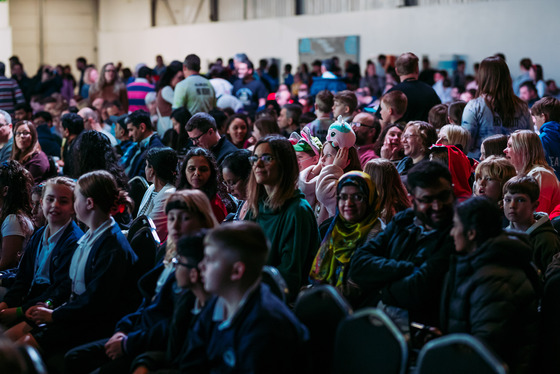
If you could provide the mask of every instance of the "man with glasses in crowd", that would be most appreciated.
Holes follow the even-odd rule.
[[[352,129],[356,135],[356,146],[362,168],[363,169],[369,160],[380,157],[374,153],[374,146],[376,141],[380,134],[381,128],[379,120],[369,113],[363,112],[356,115],[351,123]]]
[[[413,207],[397,214],[388,224],[384,231],[358,249],[352,257],[349,275],[349,284],[354,286],[359,297],[353,301],[354,307],[375,306],[382,308],[395,320],[403,332],[409,332],[410,323],[414,322],[429,326],[438,326],[440,299],[445,275],[449,267],[449,258],[454,249],[453,240],[450,236],[455,200],[450,172],[444,165],[430,161],[423,161],[411,169],[408,175],[408,189],[412,197]]]
[[[201,112],[192,116],[186,125],[186,129],[190,139],[194,146],[205,148],[211,152],[215,157],[219,165],[226,156],[237,149],[237,147],[227,139],[225,135],[221,136],[218,131],[215,119],[211,115]]]
[[[6,161],[10,159],[12,151],[13,143],[12,120],[10,115],[4,110],[0,110],[0,162]]]

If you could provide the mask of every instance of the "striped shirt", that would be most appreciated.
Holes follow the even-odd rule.
[[[2,76],[0,79],[0,109],[4,110],[13,116],[14,112],[15,105],[21,103],[25,103],[25,99],[21,90],[15,80]]]
[[[145,103],[145,98],[148,93],[155,91],[154,85],[149,83],[146,79],[142,78],[137,78],[134,82],[127,85],[127,89],[129,104],[129,112],[133,112],[140,109],[147,111],[149,111]]]

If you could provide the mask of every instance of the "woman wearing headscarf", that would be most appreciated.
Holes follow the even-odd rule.
[[[360,171],[352,171],[345,174],[339,179],[337,187],[337,205],[335,217],[324,222],[323,226],[328,228],[313,263],[310,274],[310,282],[316,284],[330,284],[338,288],[346,286],[347,272],[352,255],[361,244],[377,235],[385,227],[379,218],[380,212],[380,200],[375,186],[368,174]]]

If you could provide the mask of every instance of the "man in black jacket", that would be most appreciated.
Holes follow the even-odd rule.
[[[423,161],[411,169],[408,175],[408,187],[413,199],[413,207],[396,215],[384,231],[358,249],[352,258],[349,275],[350,281],[358,286],[362,297],[367,304],[381,307],[390,314],[404,332],[408,331],[410,322],[418,322],[426,325],[437,326],[438,322],[439,303],[444,277],[449,265],[449,257],[455,248],[449,234],[452,225],[454,198],[451,177],[448,169],[435,162]]]

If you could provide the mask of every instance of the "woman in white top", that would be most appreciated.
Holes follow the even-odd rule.
[[[166,240],[167,234],[167,218],[165,212],[165,202],[170,195],[176,190],[175,185],[177,174],[178,157],[174,149],[166,147],[164,148],[153,148],[148,151],[146,158],[145,172],[147,181],[152,183],[144,195],[138,211],[138,216],[145,215],[151,218],[155,225],[157,234],[162,242]]]
[[[30,173],[17,161],[10,160],[0,163],[0,217],[1,227],[0,231],[1,235],[0,250],[0,270],[4,270],[16,267],[22,254],[28,239],[33,233],[32,209],[31,204],[31,191],[33,179]]]

